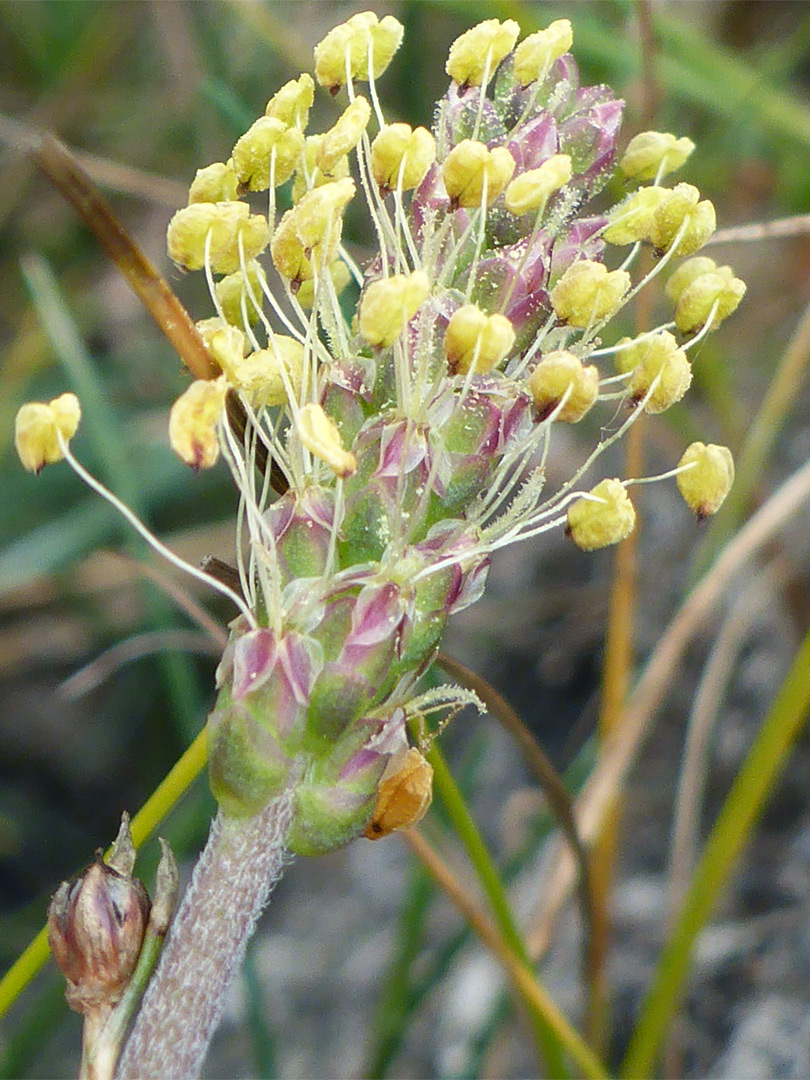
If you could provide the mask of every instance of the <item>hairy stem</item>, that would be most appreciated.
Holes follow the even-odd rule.
[[[273,888],[281,876],[288,857],[285,842],[292,816],[292,793],[284,793],[253,818],[236,820],[219,813],[213,822],[209,838],[168,935],[158,967],[146,993],[118,1070],[120,1079],[155,1076],[185,1080],[198,1076],[211,1038],[220,1017],[227,988],[240,967],[249,938]]]

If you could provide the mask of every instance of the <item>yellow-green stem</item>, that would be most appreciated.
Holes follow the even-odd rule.
[[[426,756],[434,769],[434,788],[442,800],[453,825],[465,848],[491,906],[495,920],[507,946],[516,953],[526,966],[530,964],[525,944],[515,923],[501,877],[475,824],[464,800],[435,742]],[[561,1078],[567,1075],[563,1058],[561,1041],[558,1034],[530,1003],[526,1001],[533,1031],[549,1077]]]

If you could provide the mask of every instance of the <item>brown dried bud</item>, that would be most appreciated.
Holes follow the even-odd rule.
[[[400,758],[398,754],[389,764],[379,786],[374,813],[364,832],[366,838],[372,840],[380,839],[394,831],[411,828],[422,819],[430,805],[432,798],[432,787],[433,769],[417,748],[412,747]]]
[[[150,904],[145,888],[139,880],[104,863],[100,851],[95,862],[75,878],[62,883],[52,898],[48,916],[48,938],[56,961],[68,981],[66,996],[70,1007],[82,1013],[118,1003],[131,978],[138,960],[150,911]]]

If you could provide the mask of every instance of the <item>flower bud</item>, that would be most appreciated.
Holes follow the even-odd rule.
[[[245,319],[243,312],[243,300],[248,323],[255,324],[259,319],[259,309],[254,304],[251,294],[260,306],[264,295],[263,288],[266,284],[266,276],[260,263],[253,261],[246,266],[247,276],[240,270],[226,276],[216,283],[215,291],[223,316],[228,323],[237,327],[243,327]]]
[[[661,251],[669,251],[680,229],[685,226],[685,231],[678,241],[674,253],[683,256],[692,254],[701,248],[716,230],[716,218],[714,208],[709,200],[699,201],[699,191],[694,186],[682,183],[673,188],[654,213],[650,238],[655,247]]]
[[[374,178],[383,191],[394,190],[400,185],[403,191],[413,189],[421,183],[435,157],[435,141],[432,134],[424,127],[419,127],[414,130],[407,123],[396,123],[383,127],[373,141],[371,148],[371,167]]]
[[[190,187],[188,203],[215,203],[223,201],[232,201],[237,200],[239,181],[230,162],[226,164],[218,162],[198,170]]]
[[[294,127],[304,131],[308,120],[309,111],[314,101],[314,81],[308,73],[302,73],[297,80],[291,80],[284,84],[269,101],[265,110],[266,115],[281,121],[287,127]]]
[[[552,290],[550,296],[552,306],[558,318],[576,328],[586,328],[612,314],[619,307],[623,297],[630,287],[630,275],[624,270],[608,271],[604,264],[582,259],[569,266]]]
[[[371,840],[380,839],[394,831],[411,828],[423,818],[432,800],[433,768],[416,747],[410,747],[405,754],[393,755],[385,769],[377,793],[377,800],[372,817],[365,829],[364,836]]]
[[[673,134],[649,131],[640,133],[631,139],[620,162],[620,167],[627,177],[640,181],[658,180],[681,167],[691,155],[696,145],[687,137],[676,138]]]
[[[602,231],[602,236],[606,242],[619,246],[649,239],[652,231],[654,216],[659,207],[669,196],[669,190],[658,186],[642,187],[611,210],[609,225]]]
[[[240,235],[246,263],[255,258],[266,248],[270,235],[266,219],[261,215],[251,215],[247,203],[236,201],[213,203],[203,202],[195,203],[180,210],[172,217],[167,230],[168,252],[173,261],[190,270],[202,269],[204,265],[207,236],[211,237],[209,246],[211,270],[215,273],[229,274],[240,267]]]
[[[170,411],[169,437],[172,448],[184,462],[196,470],[213,466],[219,457],[219,425],[224,409],[228,384],[226,378],[222,376],[214,380],[195,380],[174,403]]]
[[[573,42],[573,35],[571,23],[567,18],[553,21],[545,30],[538,31],[525,38],[515,49],[514,73],[518,83],[522,88],[545,76],[555,60],[570,50]]]
[[[48,940],[55,959],[68,982],[66,997],[71,1008],[81,1012],[91,1012],[102,1006],[112,1007],[120,1000],[137,964],[149,915],[149,900],[145,889],[140,881],[105,864],[98,853],[97,861],[75,878],[60,885],[50,904],[48,918]]]
[[[446,67],[447,74],[461,86],[481,86],[485,73],[488,82],[498,65],[513,49],[520,31],[519,25],[513,20],[500,21],[493,18],[484,21],[471,28],[458,37],[451,46]]]
[[[296,400],[300,392],[304,362],[304,348],[298,341],[285,335],[273,334],[267,348],[255,351],[244,357],[240,356],[223,369],[231,386],[253,396],[255,405],[268,406],[285,405],[289,400],[288,385]]]
[[[492,204],[505,189],[514,171],[515,161],[508,149],[500,146],[490,150],[483,143],[465,139],[454,147],[447,156],[442,166],[442,174],[448,195],[453,203],[460,207],[471,208],[480,206],[486,189],[486,205]]]
[[[58,442],[57,431],[67,443],[76,433],[81,415],[79,400],[74,393],[65,393],[45,404],[37,402],[24,404],[17,413],[15,427],[15,446],[21,462],[28,471],[39,473],[44,466],[62,460],[63,454]]]
[[[385,348],[393,343],[428,296],[430,284],[427,274],[422,271],[415,271],[408,275],[395,275],[372,282],[365,290],[360,306],[359,319],[360,334],[371,344]]]
[[[701,519],[715,513],[723,503],[733,483],[734,477],[734,463],[730,450],[724,446],[694,442],[686,450],[679,463],[679,467],[690,465],[691,467],[677,474],[676,481],[680,493],[691,510]]]
[[[327,464],[338,477],[350,476],[356,469],[357,463],[354,455],[343,448],[339,431],[336,425],[326,414],[320,404],[308,403],[299,410],[297,418],[297,430],[300,441],[315,457]]]
[[[549,196],[567,184],[572,177],[572,165],[570,156],[566,154],[555,154],[536,169],[529,170],[521,174],[511,181],[506,189],[504,200],[507,210],[516,215],[520,215],[544,206]]]
[[[545,355],[530,376],[529,385],[539,421],[551,414],[565,397],[565,403],[556,418],[562,422],[577,423],[589,410],[596,400],[599,389],[599,373],[595,366],[584,366],[580,358],[567,351],[554,351]]]
[[[489,372],[503,360],[515,343],[515,332],[510,322],[505,316],[498,314],[488,315],[473,304],[467,304],[456,310],[450,320],[445,333],[444,350],[450,372],[465,374],[472,368],[480,375]]]
[[[590,551],[617,543],[626,538],[633,530],[635,523],[635,510],[625,488],[618,479],[605,479],[593,488],[587,497],[582,497],[570,504],[567,515],[567,533],[580,549]]]
[[[709,271],[699,272],[686,285],[687,275],[682,276],[672,291],[679,293],[675,313],[675,322],[678,330],[683,334],[691,334],[704,327],[711,315],[711,323],[709,329],[713,330],[737,308],[746,290],[745,283],[734,275],[730,267],[722,266]],[[689,267],[690,271],[698,268]],[[685,268],[681,267],[677,273]]]
[[[632,398],[638,403],[645,399],[654,383],[655,387],[643,406],[645,412],[652,414],[664,411],[684,396],[692,381],[691,366],[683,349],[678,348],[675,338],[665,331],[641,341],[638,346],[640,359],[633,370],[630,386]]]
[[[376,79],[383,73],[401,43],[404,28],[393,16],[385,16],[380,22],[374,12],[363,12],[355,15],[329,32],[314,50],[316,78],[319,84],[334,92],[344,85],[347,78],[367,80],[371,76]],[[371,58],[371,69],[369,69],[369,54]]]
[[[298,128],[286,126],[279,118],[265,115],[256,120],[250,128],[235,144],[232,154],[233,167],[241,183],[251,191],[266,191],[271,183],[276,188],[291,177],[304,146],[304,135]]]
[[[319,147],[316,162],[323,173],[331,173],[339,160],[345,157],[356,147],[367,127],[371,114],[371,106],[365,97],[357,96],[341,115],[333,127],[325,133]]]

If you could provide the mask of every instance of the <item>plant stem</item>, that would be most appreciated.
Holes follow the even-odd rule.
[[[243,959],[248,940],[289,857],[284,844],[292,817],[292,796],[288,791],[269,804],[261,813],[247,819],[230,819],[220,812],[214,820],[208,840],[169,933],[158,968],[150,984],[121,1061],[118,1075],[122,1079],[149,1076],[187,1080],[197,1077],[223,1007],[225,994]]]
[[[457,879],[419,832],[414,829],[403,833],[403,837],[437,883],[457,907],[479,938],[500,961],[531,1015],[541,1017],[575,1061],[582,1075],[590,1080],[608,1080],[609,1072],[539,983],[529,963],[506,943],[504,936],[458,885]]]
[[[621,1076],[635,1078],[653,1075],[659,1047],[682,997],[691,965],[694,943],[711,914],[721,891],[727,884],[737,859],[746,844],[795,742],[806,720],[810,706],[810,681],[806,678],[810,659],[810,629],[797,652],[790,670],[735,780],[712,830],[693,876],[676,924],[666,944],[621,1069]]]
[[[492,908],[493,914],[506,946],[515,952],[523,963],[530,966],[526,947],[513,917],[503,882],[462,796],[435,742],[426,755],[434,770],[435,789],[442,801],[473,866]],[[533,1033],[545,1065],[547,1075],[555,1080],[567,1075],[562,1054],[562,1045],[557,1034],[540,1015],[530,1009],[529,1018]]]

